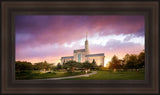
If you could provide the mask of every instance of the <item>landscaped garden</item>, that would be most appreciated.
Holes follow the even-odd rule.
[[[97,66],[95,60],[91,61],[93,62],[89,62],[87,61],[82,63],[71,60],[72,61],[68,61],[62,64],[58,63],[57,65],[50,64],[46,62],[46,61],[33,64],[29,62],[23,61],[16,61],[15,68],[16,66],[16,80],[21,80],[38,79],[57,78],[64,77],[80,75],[91,73],[92,71],[96,71],[98,73],[95,73],[89,76],[85,77],[80,77],[68,79],[71,80],[143,80],[145,79],[144,60],[144,51],[137,55],[131,54],[133,55],[125,54],[127,55],[123,59],[118,59],[118,57],[114,55],[109,63],[109,67]]]
[[[138,71],[130,71],[132,70],[124,71],[116,71],[116,72],[112,70],[100,70],[102,71],[97,71],[97,73],[88,77],[84,77],[74,78],[66,79],[69,80],[143,80],[145,79],[145,75],[144,70],[141,70],[137,72]],[[26,80],[35,79],[41,79],[54,78],[65,77],[69,76],[73,76],[85,74],[87,73],[78,71],[74,72],[51,72],[43,73],[39,71],[24,71],[19,73],[18,71],[16,74],[16,79],[19,80],[23,80],[28,79]],[[88,73],[90,73],[89,71]]]

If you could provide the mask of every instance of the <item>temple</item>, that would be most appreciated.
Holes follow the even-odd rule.
[[[93,62],[93,59],[95,61],[98,66],[103,66],[104,68],[104,57],[105,59],[104,53],[92,54],[90,54],[89,49],[89,43],[87,37],[87,32],[86,35],[85,48],[83,49],[78,49],[73,51],[73,56],[71,56],[61,57],[61,63],[64,63],[68,61],[73,60],[79,62],[85,62],[86,61]]]

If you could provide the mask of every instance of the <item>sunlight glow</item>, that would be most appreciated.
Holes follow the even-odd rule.
[[[104,61],[104,65],[105,67],[109,66],[109,61],[111,60],[107,58],[106,57]]]

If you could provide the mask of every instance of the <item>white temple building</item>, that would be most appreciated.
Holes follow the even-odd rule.
[[[89,44],[87,38],[87,32],[86,35],[85,48],[83,49],[78,49],[73,51],[73,56],[69,56],[61,57],[61,63],[64,63],[68,61],[73,60],[79,62],[83,62],[87,61],[92,62],[94,59],[96,63],[98,66],[103,66],[104,68],[104,57],[105,59],[104,53],[92,54],[90,54],[89,49]]]

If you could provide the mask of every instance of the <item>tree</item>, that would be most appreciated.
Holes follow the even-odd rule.
[[[29,70],[33,70],[33,66],[31,62],[23,61],[16,61],[15,64],[16,71]]]
[[[119,60],[117,56],[115,55],[114,55],[111,60],[112,63],[118,63],[118,59]]]
[[[57,65],[57,69],[62,69],[62,66],[59,62]]]
[[[92,64],[87,61],[83,63],[82,64],[82,68],[85,68],[85,70],[91,69],[93,66]]]
[[[128,54],[127,53],[123,59],[125,64],[127,64],[128,59],[129,61],[129,56],[131,55]]]
[[[92,64],[96,64],[95,58],[94,60],[93,58]]]
[[[75,67],[78,68],[82,68],[82,63],[78,62],[76,62]]]
[[[51,70],[56,71],[57,67],[58,66],[53,66],[52,65]]]
[[[145,54],[144,50],[141,52],[140,53],[138,56],[138,67],[140,68],[144,68],[145,62]]]
[[[91,64],[92,64],[92,69],[96,69],[98,67],[95,60],[94,58]]]
[[[72,60],[70,61],[69,61],[65,63],[64,62],[64,67],[63,65],[64,69],[69,69],[67,70],[73,72],[75,67],[76,67],[76,63],[78,62]]]
[[[63,63],[62,65],[66,64],[65,63],[65,59]]]
[[[44,61],[43,65],[44,67],[44,69],[50,69],[51,68],[51,64],[47,63],[47,61]]]
[[[36,63],[34,65],[34,69],[36,70],[40,70],[44,68],[42,65],[44,63],[41,62]]]
[[[126,65],[125,66],[126,68],[131,69],[137,69],[138,68],[137,63],[138,65],[138,60],[137,55],[133,55],[133,54],[129,56],[129,60],[128,60]]]
[[[45,62],[39,62],[34,64],[34,69],[36,70],[49,69],[51,68],[51,65],[46,62],[48,61],[43,61]]]
[[[121,66],[120,61],[116,55],[114,55],[109,63],[109,68],[112,69],[121,69],[122,68],[122,64]]]

